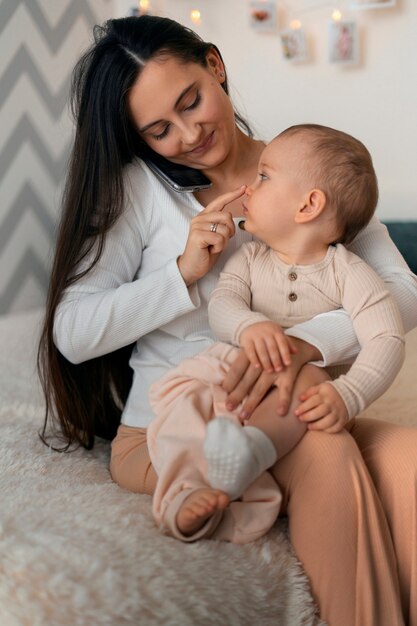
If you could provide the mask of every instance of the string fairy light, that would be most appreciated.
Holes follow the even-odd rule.
[[[342,13],[337,9],[335,9],[332,13],[331,17],[332,17],[333,20],[337,22],[342,20]]]
[[[201,14],[200,10],[196,9],[192,9],[190,13],[190,18],[193,23],[193,24],[200,25],[202,20],[201,19]]]
[[[303,27],[301,17],[322,9],[332,9],[331,17],[335,21],[340,21],[342,18],[342,14],[339,8],[335,8],[335,2],[332,0],[325,2],[319,0],[315,2],[308,1],[305,5],[301,2],[297,2],[281,0],[280,5],[287,15],[288,16],[290,28],[295,30]],[[345,4],[346,0],[342,0],[336,4]]]
[[[140,0],[139,3],[139,11],[140,15],[144,15],[148,13],[150,9],[150,4],[149,0]]]

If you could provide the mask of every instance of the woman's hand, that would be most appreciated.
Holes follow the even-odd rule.
[[[316,347],[300,339],[292,337],[292,341],[296,351],[292,358],[291,364],[280,372],[269,373],[262,369],[253,366],[242,349],[227,373],[223,382],[223,387],[227,392],[226,406],[228,410],[234,410],[243,400],[247,396],[239,415],[240,419],[248,419],[255,409],[261,402],[272,386],[276,386],[278,390],[278,396],[277,413],[282,416],[287,414],[295,381],[300,370],[305,363],[315,360],[319,360],[322,356]]]
[[[228,394],[226,400],[226,408],[232,411],[239,405],[246,396],[247,397],[242,407],[239,417],[242,421],[248,419],[257,406],[258,406],[273,385],[276,378],[276,372],[270,373],[251,364],[244,350],[241,350],[225,376],[222,387]]]
[[[311,361],[320,360],[322,356],[318,349],[310,344],[300,339],[292,337],[292,341],[296,351],[292,356],[291,363],[280,372],[276,373],[274,384],[278,389],[278,396],[277,411],[278,415],[285,416],[288,412],[292,397],[293,388],[297,377],[300,371],[305,364]]]
[[[311,387],[301,394],[300,398],[301,404],[296,408],[295,413],[300,421],[306,422],[309,430],[323,431],[329,433],[336,433],[341,431],[346,424],[349,418],[347,409],[340,395],[337,391],[331,384],[325,382]]]
[[[192,220],[188,238],[183,254],[178,257],[177,262],[180,272],[187,286],[202,278],[215,264],[220,254],[226,247],[230,239],[235,233],[235,228],[231,213],[224,211],[226,205],[243,195],[246,188],[243,184],[240,188],[222,195],[212,202]]]

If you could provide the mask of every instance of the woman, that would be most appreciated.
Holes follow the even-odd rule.
[[[234,226],[241,213],[238,188],[255,177],[262,143],[253,139],[246,124],[234,111],[227,92],[227,74],[219,50],[173,21],[148,16],[111,21],[96,33],[96,42],[78,63],[74,76],[73,102],[77,124],[40,350],[40,361],[49,414],[55,414],[68,447],[74,442],[91,449],[95,434],[113,438],[123,409],[122,422],[112,446],[111,475],[123,488],[152,494],[156,477],[147,455],[146,428],[152,418],[147,396],[149,385],[171,366],[209,346],[214,341],[207,322],[207,301],[226,258],[249,236]],[[410,594],[417,575],[416,522],[417,431],[367,420],[356,420],[339,436],[309,431],[298,446],[272,469],[284,496],[281,514],[288,514],[292,544],[305,569],[322,617],[332,626],[376,626],[417,625],[416,603]],[[323,316],[291,330],[298,349],[290,367],[275,375],[255,371],[241,354],[224,383],[233,407],[251,390],[242,412],[249,414],[273,383],[280,389],[280,413],[286,408],[294,380],[301,366],[314,358],[328,364],[350,360],[359,349],[348,317],[340,311]],[[402,312],[406,331],[417,324],[417,283],[383,228],[376,220],[357,237],[351,247],[386,280]],[[213,184],[210,189],[192,194],[177,193],[158,180],[139,157],[150,149],[176,163],[201,170]],[[211,201],[231,189],[227,213]],[[129,395],[133,372],[136,392]]]

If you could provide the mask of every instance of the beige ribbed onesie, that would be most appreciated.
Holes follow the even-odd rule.
[[[286,265],[271,248],[260,242],[250,242],[243,245],[226,263],[209,303],[209,318],[212,329],[219,339],[237,346],[243,330],[254,323],[271,320],[286,328],[305,321],[319,314],[341,308],[349,313],[362,350],[349,371],[331,382],[344,400],[350,417],[355,416],[384,392],[398,373],[404,358],[404,331],[399,311],[383,282],[365,262],[341,245],[330,246],[324,259],[314,265]],[[332,378],[336,376],[337,369],[329,368]]]
[[[404,355],[404,342],[401,318],[398,309],[381,280],[367,264],[340,245],[329,247],[325,258],[317,264],[306,266],[290,266],[282,262],[273,250],[258,242],[244,243],[227,262],[209,302],[209,317],[213,330],[223,343],[218,342],[195,357],[185,360],[151,387],[150,401],[156,416],[148,427],[147,438],[150,457],[158,476],[153,502],[153,511],[156,522],[178,538],[188,541],[210,536],[239,543],[245,543],[265,534],[280,513],[281,497],[277,484],[271,482],[269,473],[263,473],[244,493],[240,502],[233,502],[225,514],[213,516],[194,536],[184,537],[176,525],[176,515],[185,498],[194,490],[206,486],[206,463],[202,448],[207,422],[220,415],[227,416],[238,423],[238,409],[229,413],[225,406],[226,393],[220,385],[225,373],[236,355],[231,344],[239,345],[240,332],[253,323],[272,320],[286,328],[297,322],[303,322],[313,316],[342,307],[350,314],[362,349],[349,371],[332,382],[346,403],[351,418],[385,391],[401,367]],[[333,379],[337,376],[336,368],[330,368]]]

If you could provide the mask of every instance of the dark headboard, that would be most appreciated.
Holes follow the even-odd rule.
[[[417,275],[417,221],[394,221],[390,222],[384,222],[388,229],[390,236],[400,251],[412,271]]]

